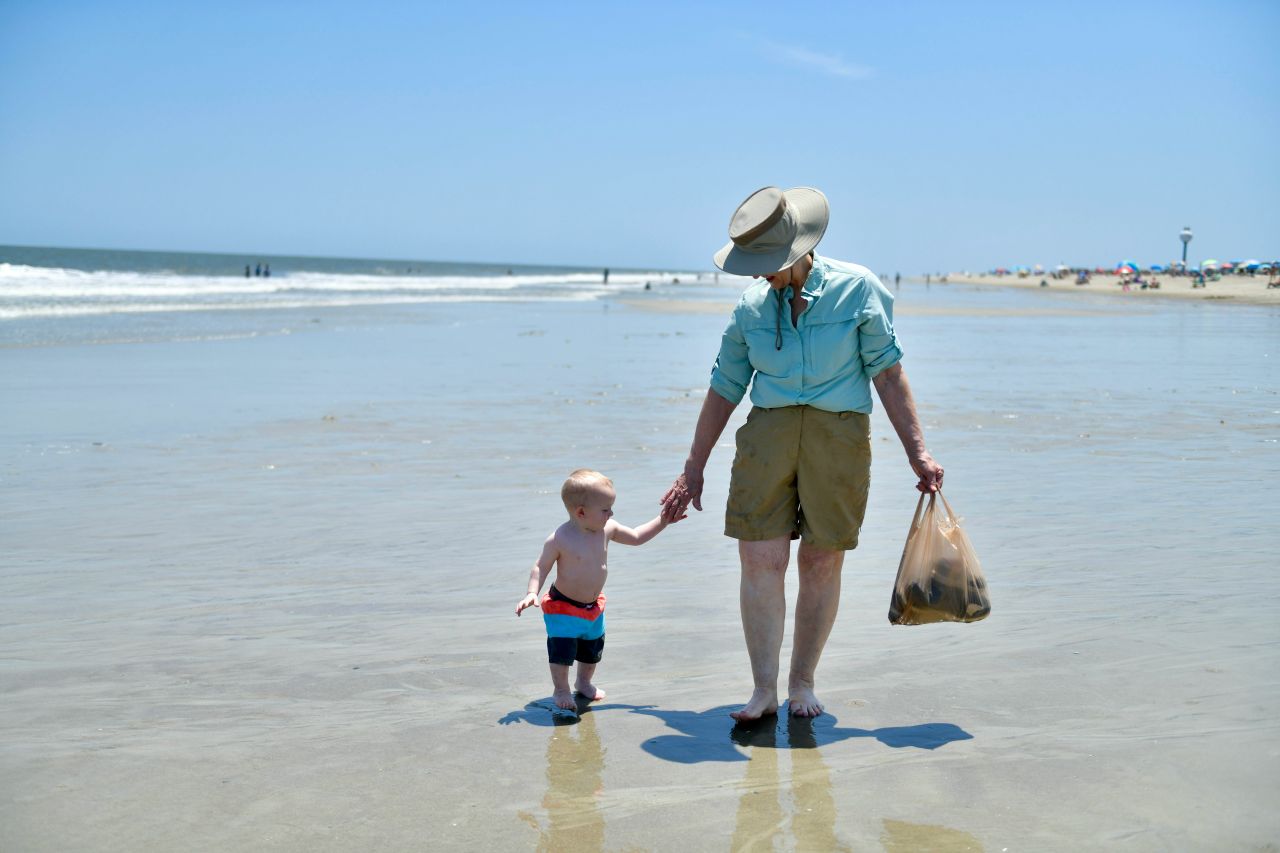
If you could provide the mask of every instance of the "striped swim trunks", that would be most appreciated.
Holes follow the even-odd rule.
[[[605,637],[605,621],[604,614],[606,598],[602,592],[593,603],[582,603],[564,596],[553,584],[540,602],[547,633],[548,658],[551,664],[570,666],[575,661],[592,664],[597,663],[601,660]]]

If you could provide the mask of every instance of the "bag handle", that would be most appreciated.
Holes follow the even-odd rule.
[[[958,524],[959,520],[943,494],[940,486],[936,492],[937,496],[941,498],[948,515],[952,522]]]
[[[905,541],[902,555],[899,564],[899,579],[901,575],[901,568],[913,538],[920,528],[922,520],[922,509],[924,504],[925,494],[921,493],[920,497],[917,503],[909,531]]]
[[[933,506],[933,496],[922,492],[917,503],[909,531],[908,535],[908,539],[919,529],[923,516],[922,511],[926,496],[930,498],[930,506]]]

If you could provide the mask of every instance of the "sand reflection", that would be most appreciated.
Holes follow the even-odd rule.
[[[840,841],[835,830],[837,815],[829,771],[818,750],[812,720],[793,717],[786,721],[786,734],[780,733],[777,717],[752,725],[737,725],[730,736],[734,743],[749,748],[750,754],[746,773],[743,779],[731,849],[735,851],[773,850],[781,840],[785,849],[788,835],[795,850],[846,851],[851,847]],[[780,766],[780,754],[785,751],[790,764],[788,777],[784,780]]]
[[[584,713],[577,725],[558,725],[551,728],[546,750],[546,792],[541,802],[547,817],[545,827],[533,816],[526,813],[519,815],[539,831],[537,851],[600,851],[604,849],[605,821],[599,806],[599,799],[602,794],[605,750],[601,744],[592,713]]]
[[[979,853],[984,849],[980,841],[972,835],[961,831],[939,826],[916,824],[886,819],[883,821],[884,832],[881,838],[886,853],[915,853],[922,850],[937,851],[941,853]]]

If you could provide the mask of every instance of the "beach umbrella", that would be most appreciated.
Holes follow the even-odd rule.
[[[1163,272],[1165,268],[1161,265],[1151,265],[1149,269],[1153,272]]]
[[[1261,266],[1261,262],[1256,259],[1251,259],[1240,262],[1246,269],[1256,269]]]
[[[1133,261],[1123,261],[1116,267],[1116,274],[1124,274],[1127,272],[1136,274],[1138,271],[1138,267]]]
[[[1237,264],[1232,262],[1223,262],[1220,264],[1220,268],[1225,269],[1232,269]]]
[[[1209,268],[1211,267],[1216,268],[1220,263],[1215,259],[1209,259],[1202,261],[1201,268]]]

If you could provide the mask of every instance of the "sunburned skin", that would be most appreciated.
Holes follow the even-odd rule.
[[[540,556],[530,571],[528,593],[515,607],[518,616],[527,608],[539,606],[539,594],[546,579],[555,571],[554,587],[566,597],[584,603],[595,602],[602,591],[608,574],[607,555],[609,542],[617,542],[627,545],[641,545],[653,538],[670,523],[659,516],[634,529],[613,521],[613,506],[617,494],[608,480],[601,478],[587,493],[582,503],[571,510],[569,519],[547,538]],[[574,690],[569,689],[568,666],[550,663],[556,706],[566,710],[576,710],[574,691],[590,701],[604,699],[607,693],[590,682],[597,665],[578,661]]]

